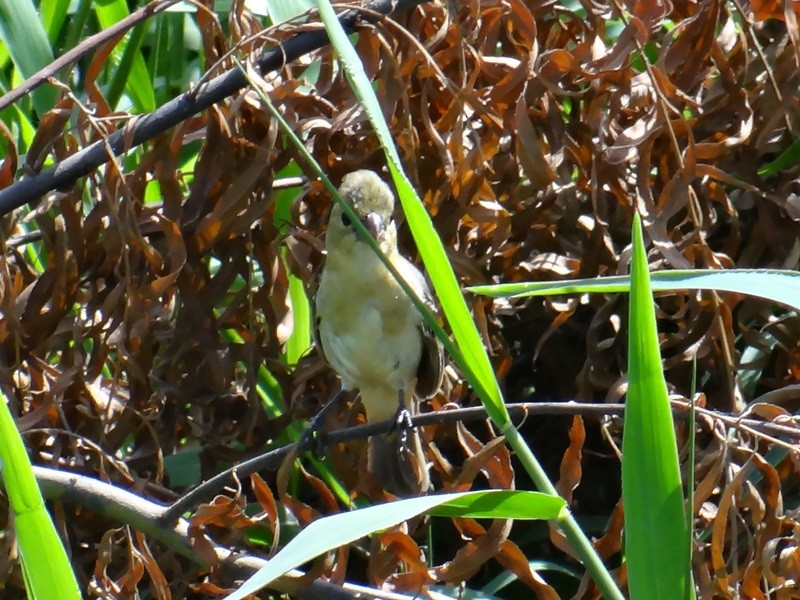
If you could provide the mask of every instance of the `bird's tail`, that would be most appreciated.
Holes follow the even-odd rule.
[[[400,431],[394,431],[385,435],[371,436],[368,442],[368,470],[382,486],[387,491],[397,496],[413,496],[427,492],[430,488],[429,470],[422,447],[420,436],[416,429],[411,428]]]

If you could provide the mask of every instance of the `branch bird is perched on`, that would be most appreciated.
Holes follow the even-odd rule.
[[[316,318],[317,336],[326,360],[339,375],[345,390],[358,389],[369,421],[381,421],[396,417],[400,420],[401,410],[416,411],[417,400],[432,397],[441,385],[443,366],[443,351],[440,343],[427,329],[419,312],[378,256],[359,236],[350,219],[336,203],[332,208],[325,239],[327,254],[316,297]],[[360,170],[346,175],[339,190],[381,249],[419,298],[434,308],[429,290],[421,272],[398,252],[396,226],[392,215],[396,199],[389,188],[373,171]],[[396,495],[410,495],[425,492],[431,486],[426,462],[417,430],[400,428],[384,436],[374,436],[369,439],[368,470],[386,490]]]

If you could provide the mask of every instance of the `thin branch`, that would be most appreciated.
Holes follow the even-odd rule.
[[[289,453],[301,454],[318,448],[386,433],[396,427],[395,419],[380,422],[370,423],[329,432],[320,432],[318,438],[306,437],[298,444],[290,444],[270,451],[247,460],[203,482],[165,509],[158,518],[166,527],[201,503],[210,499],[233,480],[234,475],[240,479],[262,470],[276,470]],[[525,402],[506,406],[513,421],[522,422],[530,416],[541,415],[555,415],[597,417],[620,416],[624,415],[624,404],[589,404],[574,402]],[[752,435],[762,435],[785,436],[794,440],[800,440],[800,428],[752,419],[744,419],[710,410],[696,407],[697,414],[721,422],[728,427],[745,431]],[[484,420],[489,418],[483,405],[414,415],[411,420],[412,426],[417,427],[438,424]],[[688,419],[689,410],[687,402],[672,401],[673,415],[680,420]]]
[[[56,165],[18,182],[0,191],[0,215],[4,215],[25,204],[38,202],[42,195],[54,190],[66,188],[111,159],[109,152],[119,155],[151,139],[172,127],[243,89],[248,83],[241,69],[234,68],[195,89],[181,95],[148,114],[131,119],[120,129],[109,135],[107,140],[99,140]],[[303,55],[323,47],[329,42],[324,29],[303,32],[263,53],[256,63],[262,74],[279,69]],[[430,0],[374,0],[363,7],[372,12],[383,15],[408,10]],[[360,8],[344,11],[338,19],[347,33],[353,33],[364,18]]]

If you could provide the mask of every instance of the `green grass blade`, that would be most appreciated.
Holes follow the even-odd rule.
[[[38,600],[54,600],[80,598],[81,594],[66,553],[50,516],[46,509],[21,437],[11,416],[5,396],[0,391],[0,459],[2,466],[2,477],[13,514],[17,539],[29,597]]]
[[[781,303],[794,308],[800,308],[800,272],[785,270],[757,269],[699,270],[679,270],[654,272],[650,275],[652,292],[663,292],[704,289],[745,294]],[[493,297],[521,298],[528,296],[544,296],[581,293],[613,293],[630,291],[630,276],[612,276],[554,282],[538,282],[505,284],[489,286],[475,286],[468,289],[473,292]]]
[[[156,102],[152,84],[145,62],[138,49],[138,42],[137,38],[129,34],[127,40],[118,45],[112,53],[112,60],[116,65],[114,75],[114,80],[124,82],[124,88],[138,112],[150,112],[155,109]],[[97,18],[103,28],[107,28],[129,15],[127,3],[123,0],[112,0],[108,2],[97,3],[95,10]],[[109,96],[109,103],[113,108],[119,99],[119,84],[112,84],[112,92],[116,97]],[[132,56],[123,62],[126,51],[129,45],[133,45],[134,49]]]
[[[59,36],[70,5],[70,0],[42,0],[39,9],[42,21],[46,29],[49,40],[51,44],[55,44]]]
[[[151,80],[139,50],[145,31],[144,26],[140,25],[130,31],[118,65],[115,69],[106,96],[111,107],[117,106],[129,82],[133,85],[140,85],[141,81],[133,82],[136,78],[143,74],[135,66],[145,66],[144,73],[147,77],[148,88],[152,90]],[[137,108],[142,109],[138,106],[143,102],[150,102],[149,98],[137,98]],[[153,96],[153,103],[155,106],[155,100]]]
[[[501,429],[508,426],[510,422],[497,381],[487,354],[443,247],[425,207],[402,169],[400,158],[374,92],[356,52],[338,20],[331,4],[325,0],[316,0],[318,10],[331,40],[338,53],[343,68],[381,142],[388,160],[388,165],[408,223],[429,276],[458,346],[467,364],[459,365],[475,390],[480,396],[489,414]]]
[[[686,598],[689,591],[690,556],[675,434],[659,350],[655,315],[646,256],[643,243],[640,220],[636,214],[634,221],[629,330],[628,389],[623,437],[622,481],[625,522],[625,557],[627,564],[631,598],[674,600]]]
[[[18,102],[0,111],[0,119],[8,126],[12,129],[16,136],[18,150],[23,153],[29,146],[34,137],[36,130],[30,119],[31,116],[30,111],[23,110],[24,102]],[[7,92],[12,86],[0,76],[0,94]],[[0,147],[4,155],[7,151],[7,141],[1,140]]]
[[[441,340],[450,355],[481,399],[489,415],[504,435],[538,489],[550,493],[554,488],[524,439],[520,436],[510,420],[489,359],[441,243],[424,206],[402,170],[399,157],[372,86],[354,49],[337,19],[330,3],[324,0],[316,0],[320,14],[332,43],[339,54],[342,67],[373,126],[383,146],[391,173],[408,223],[445,315],[459,347],[454,352],[448,339]],[[559,525],[606,598],[622,598],[612,578],[571,513],[565,511]],[[439,329],[433,327],[439,337]]]
[[[166,14],[159,20],[166,23],[170,38],[170,43],[173,48],[182,50],[179,52],[174,52],[168,61],[167,80],[170,85],[176,86],[176,88],[183,88],[186,84],[186,79],[189,74],[189,67],[185,50],[188,46],[186,38],[185,23],[187,19],[186,15],[182,14]]]
[[[779,155],[773,161],[762,167],[758,171],[758,176],[767,176],[782,171],[800,163],[800,138],[792,143],[786,150]]]
[[[284,573],[305,563],[328,551],[353,542],[374,532],[386,529],[423,513],[435,514],[437,510],[443,515],[482,518],[557,519],[565,507],[564,499],[534,492],[493,490],[489,491],[432,495],[386,503],[318,519],[305,528],[262,568],[225,600],[238,600],[256,592]]]
[[[77,0],[74,10],[68,22],[64,45],[65,48],[73,48],[78,44],[83,35],[84,29],[90,17],[92,0]]]
[[[37,13],[37,9],[31,0],[0,0],[0,35],[5,43],[12,59],[23,78],[29,77],[53,61],[53,52],[43,25]],[[54,106],[57,94],[55,89],[48,85],[37,88],[33,93],[33,104],[40,117]]]
[[[285,362],[289,365],[295,365],[309,350],[313,346],[312,325],[312,312],[311,305],[302,280],[293,274],[286,264],[287,248],[282,248],[282,254],[289,284],[289,296],[292,313],[292,330],[286,341],[285,350]],[[284,235],[292,223],[291,208],[300,191],[300,187],[291,187],[280,191],[275,194],[275,204],[274,223]],[[276,179],[300,176],[302,172],[296,163],[290,163],[276,175]]]
[[[309,300],[302,280],[287,270],[289,286],[289,296],[291,304],[293,328],[291,333],[286,342],[286,364],[295,365],[304,354],[312,347],[311,320],[311,309]]]
[[[314,4],[314,0],[268,0],[266,3],[266,12],[268,13],[273,25],[276,25],[287,21],[308,11]]]
[[[257,369],[256,378],[256,386],[257,392],[262,401],[265,412],[270,419],[275,419],[281,416],[285,410],[282,391],[279,383],[275,377],[271,374],[264,364],[260,364]],[[235,330],[226,329],[221,332],[222,337],[230,344],[243,344],[244,340]]]

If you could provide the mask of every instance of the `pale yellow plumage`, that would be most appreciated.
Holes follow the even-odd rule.
[[[391,418],[396,414],[401,396],[408,410],[415,410],[414,396],[427,398],[437,391],[441,381],[442,351],[437,341],[425,330],[422,317],[394,278],[371,248],[359,236],[340,206],[333,205],[326,235],[327,256],[316,297],[316,319],[319,339],[326,359],[341,378],[343,389],[359,389],[368,421],[381,421]],[[355,171],[344,178],[340,191],[356,212],[388,258],[422,299],[431,302],[423,275],[398,252],[396,227],[393,219],[394,197],[387,185],[372,171]],[[414,430],[401,448],[396,433],[370,439],[370,470],[388,491],[398,494],[406,494],[424,491],[429,485],[427,470],[418,435]]]

